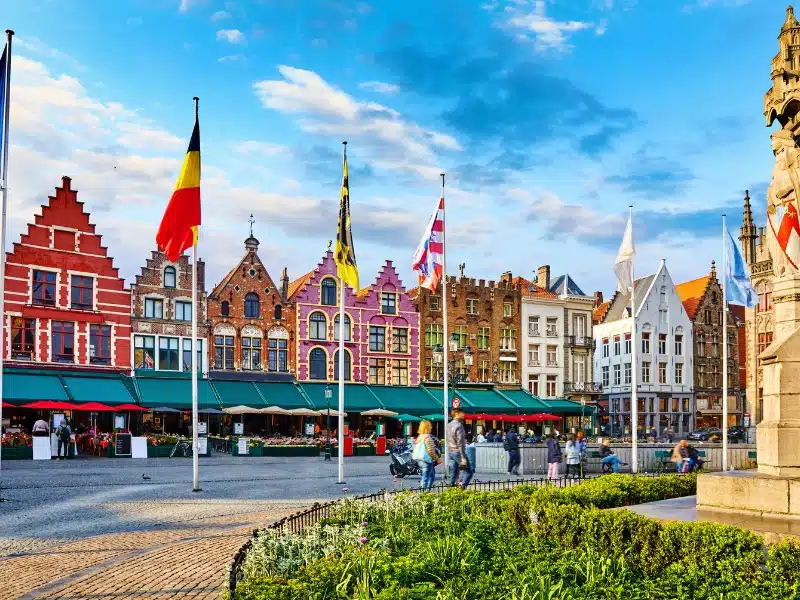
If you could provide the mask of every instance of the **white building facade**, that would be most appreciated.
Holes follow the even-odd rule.
[[[642,435],[654,431],[658,437],[670,428],[676,435],[685,435],[694,429],[695,405],[693,383],[693,353],[692,324],[676,291],[664,259],[657,273],[637,280],[635,284],[635,316],[636,330],[634,335],[634,319],[630,314],[630,295],[619,293],[615,295],[602,322],[594,326],[593,335],[595,343],[594,364],[595,382],[602,387],[601,403],[607,410],[606,434],[618,436],[632,435],[631,408],[633,369],[636,368],[637,386],[638,433]],[[632,365],[632,346],[637,345],[636,365]]]
[[[542,290],[535,295],[522,295],[521,310],[523,363],[522,368],[522,381],[525,388],[535,396],[549,398],[563,397],[564,369],[564,302],[551,293],[547,294]]]

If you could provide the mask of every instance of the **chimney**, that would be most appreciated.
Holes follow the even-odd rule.
[[[281,295],[285,303],[288,299],[288,295],[289,281],[287,269],[285,266],[283,269],[281,280]]]
[[[512,272],[510,271],[506,271],[508,272],[504,272],[501,276],[500,281],[503,282],[510,284],[512,281]]]
[[[596,291],[594,294],[595,302],[595,306],[598,307],[604,302],[603,294],[602,291]]]
[[[537,271],[537,282],[536,282],[538,286],[549,290],[550,284],[550,265],[545,265],[539,267]]]

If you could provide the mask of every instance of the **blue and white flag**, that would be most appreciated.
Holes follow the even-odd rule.
[[[742,305],[749,308],[758,304],[758,297],[752,286],[749,267],[744,259],[738,244],[726,228],[726,237],[724,246],[725,256],[725,265],[724,282],[726,299],[729,304]]]

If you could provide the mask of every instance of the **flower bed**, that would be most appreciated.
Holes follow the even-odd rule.
[[[762,538],[736,527],[702,523],[663,524],[623,510],[601,510],[634,503],[694,494],[694,476],[635,477],[608,476],[567,488],[521,486],[511,492],[462,492],[455,489],[439,495],[407,493],[376,501],[351,500],[334,507],[329,518],[300,533],[267,529],[257,535],[241,566],[241,579],[236,588],[236,600],[365,599],[380,600],[465,599],[498,600],[709,599],[740,600],[797,598],[800,593],[800,546],[786,542],[773,546],[765,557]]]
[[[11,446],[3,445],[0,459],[5,460],[12,460],[33,459],[33,450],[32,446]]]
[[[308,456],[315,457],[320,455],[320,447],[316,445],[300,446],[302,445],[276,446],[265,445],[262,449],[262,456],[293,456],[293,457]]]

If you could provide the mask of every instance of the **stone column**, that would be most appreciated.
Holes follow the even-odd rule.
[[[763,369],[763,418],[757,429],[758,469],[761,474],[785,477],[800,477],[800,274],[785,275],[775,280],[773,294],[773,306],[775,322],[775,340],[759,357],[759,362]]]

